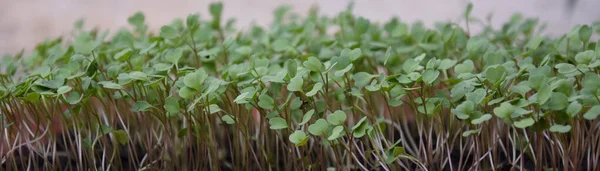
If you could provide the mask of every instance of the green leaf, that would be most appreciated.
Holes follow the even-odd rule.
[[[490,80],[490,82],[495,83],[499,82],[503,80],[507,73],[505,66],[499,65],[494,67],[490,67],[486,70],[486,74],[485,75],[487,80]]]
[[[492,116],[491,114],[485,114],[480,117],[476,119],[471,120],[471,123],[477,125],[489,120],[493,117]]]
[[[391,46],[389,46],[386,51],[384,57],[384,65],[387,65],[387,63],[389,59],[391,56]]]
[[[506,118],[510,116],[515,110],[513,106],[508,102],[502,102],[501,105],[493,109],[495,115],[500,118]]]
[[[72,87],[68,86],[63,86],[57,89],[57,93],[55,94],[59,95],[64,94],[71,91],[72,89]]]
[[[364,87],[369,84],[369,83],[374,76],[375,78],[375,76],[365,72],[359,72],[355,74],[354,73],[353,78],[355,81],[354,85],[357,87],[361,88]]]
[[[579,28],[579,39],[584,42],[588,42],[592,34],[592,30],[588,25],[584,25]]]
[[[361,49],[357,48],[356,49],[349,50],[351,49],[346,49],[342,50],[341,55],[343,57],[350,59],[350,61],[354,61],[361,57],[362,54]]]
[[[347,67],[342,69],[342,70],[337,71],[333,74],[337,77],[342,77],[342,76],[353,68],[353,64],[349,64],[348,66],[347,64]]]
[[[323,71],[324,69],[324,67],[320,60],[315,57],[309,57],[308,60],[303,62],[303,65],[308,69],[314,72],[318,72],[319,73]]]
[[[252,54],[252,47],[248,46],[242,46],[235,49],[236,54],[237,53],[244,56],[248,56]]]
[[[427,70],[423,73],[422,77],[423,81],[427,83],[428,84],[432,84],[438,77],[440,73],[438,72],[440,71],[434,70]]]
[[[589,120],[593,120],[597,118],[600,113],[600,105],[596,105],[594,106],[587,111],[583,116],[585,119]]]
[[[287,73],[290,78],[294,78],[296,76],[297,70],[297,64],[295,60],[288,60],[287,63]]]
[[[147,111],[151,108],[154,107],[146,101],[137,101],[131,108],[132,111],[141,112]]]
[[[561,110],[565,109],[569,105],[568,98],[565,94],[562,93],[552,92],[551,98],[549,100],[547,104],[548,108],[552,110]]]
[[[305,113],[302,120],[299,124],[299,125],[303,125],[307,123],[312,117],[315,112],[315,111],[316,110],[312,109]]]
[[[545,104],[550,98],[552,94],[552,90],[550,85],[544,85],[537,93],[537,100],[538,104]]]
[[[455,114],[459,119],[468,119],[470,116],[475,110],[475,103],[469,100],[467,100],[458,105],[455,109],[451,110],[451,112]]]
[[[270,128],[271,129],[275,130],[279,129],[283,129],[288,127],[286,120],[280,117],[274,117],[269,120]]]
[[[539,36],[534,36],[534,37],[530,39],[526,46],[528,49],[533,50],[537,49],[543,40],[543,37]]]
[[[167,53],[165,55],[165,60],[173,64],[179,63],[178,62],[183,55],[183,51],[180,49],[174,49],[176,50],[167,51]]]
[[[295,77],[291,79],[289,84],[287,85],[287,89],[290,91],[294,92],[295,91],[303,91],[302,87],[303,85],[303,81],[305,81],[301,78],[303,77]]]
[[[297,130],[289,136],[289,140],[297,146],[301,146],[305,145],[308,141],[309,140],[309,136],[307,136],[305,132],[300,130]]]
[[[581,111],[583,106],[579,103],[576,101],[574,101],[567,107],[566,112],[570,117],[574,117]]]
[[[170,116],[173,116],[173,114],[177,114],[181,109],[179,103],[177,99],[171,96],[170,96],[165,99],[165,105],[163,105],[163,107],[167,112],[171,114]]]
[[[340,110],[338,110],[333,113],[327,116],[327,121],[332,124],[335,125],[341,125],[345,122],[347,115],[346,117],[346,113]]]
[[[328,140],[332,141],[344,135],[344,134],[341,133],[344,131],[344,127],[340,125],[341,126],[336,126],[332,131],[331,135],[328,138]]]
[[[233,116],[231,115],[223,115],[221,118],[221,120],[227,124],[229,124],[230,125],[235,123],[235,120]]]
[[[589,64],[594,61],[596,60],[596,55],[595,51],[591,50],[587,50],[587,51],[577,53],[575,57],[576,62],[579,64]]]
[[[191,88],[187,87],[184,87],[180,89],[178,95],[179,93],[179,96],[185,99],[189,99],[192,98],[196,93],[197,95],[197,91]]]
[[[220,27],[222,12],[223,6],[222,2],[215,2],[210,4],[209,9],[210,14],[213,16],[213,20],[211,25],[213,29],[219,29]]]
[[[392,163],[399,157],[403,154],[405,153],[405,151],[404,147],[400,147],[396,146],[394,147],[389,149],[385,151],[385,162],[386,164],[390,164]]]
[[[570,131],[571,130],[571,126],[569,125],[561,125],[557,124],[552,126],[551,126],[549,130],[552,132],[562,133],[566,133]]]
[[[119,52],[114,55],[114,59],[115,59],[119,61],[125,61],[129,59],[132,55],[133,53],[131,49],[130,48],[126,48],[128,49],[125,49]]]
[[[222,109],[216,104],[210,104],[209,106],[210,114],[212,114],[222,111]]]
[[[403,66],[402,68],[405,73],[410,73],[414,71],[420,66],[419,63],[412,58],[410,58],[405,61],[404,60]]]
[[[263,94],[259,96],[259,100],[258,104],[261,108],[269,110],[274,108],[274,101],[270,96]]]
[[[559,63],[561,64],[557,64],[556,63],[555,68],[559,70],[557,71],[562,74],[567,74],[577,71],[577,69],[574,65],[567,63]]]
[[[306,96],[311,97],[318,93],[318,91],[320,91],[323,87],[323,83],[319,82],[317,82],[310,91],[306,93]]]
[[[124,130],[116,130],[118,131],[114,131],[113,134],[115,138],[117,141],[118,142],[122,145],[123,145],[127,144],[129,136],[128,135]]]
[[[192,73],[187,74],[183,79],[184,84],[188,87],[196,90],[200,90],[201,89],[204,82],[208,76],[208,75],[204,69],[201,68]]]
[[[329,123],[324,119],[318,119],[315,123],[311,124],[308,128],[308,131],[312,134],[317,136],[321,136],[325,135],[326,132],[328,127],[329,127]]]
[[[476,104],[480,104],[484,100],[486,96],[486,92],[485,89],[481,88],[479,88],[472,92],[466,94],[467,100],[470,101],[474,102]]]
[[[469,135],[478,134],[480,131],[480,129],[476,129],[474,130],[470,130],[463,132],[462,136],[464,137],[468,137]]]
[[[452,68],[457,63],[456,60],[448,59],[442,59],[440,62],[440,63],[438,67],[439,70],[446,70]]]
[[[473,72],[474,68],[474,64],[473,61],[469,60],[467,60],[460,64],[458,64],[454,67],[454,71],[458,74],[465,73],[469,73]]]
[[[526,128],[532,126],[535,122],[535,120],[533,118],[529,117],[530,118],[526,118],[519,121],[514,122],[514,126],[518,128]]]
[[[160,30],[160,35],[162,38],[169,39],[173,39],[178,37],[179,36],[177,32],[173,27],[169,26],[162,26]]]
[[[355,124],[356,125],[352,127],[352,132],[354,137],[356,138],[360,138],[364,136],[368,127],[368,123],[366,121],[367,117],[365,116]]]

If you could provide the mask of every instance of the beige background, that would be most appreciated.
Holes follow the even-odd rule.
[[[147,0],[5,0],[0,0],[0,55],[15,53],[24,48],[29,51],[36,43],[48,38],[64,35],[69,35],[75,21],[80,18],[85,18],[87,28],[94,27],[105,29],[115,29],[127,26],[127,17],[138,11],[143,11],[146,15],[146,20],[150,27],[154,30],[178,17],[184,17],[191,13],[201,13],[203,18],[208,17],[207,8],[211,1],[189,0],[173,0],[167,1]],[[567,4],[567,0],[479,0],[474,2],[473,15],[482,18],[493,12],[493,22],[496,27],[505,22],[514,12],[519,12],[528,17],[537,17],[548,24],[547,31],[552,34],[566,32],[576,24],[589,24],[600,19],[600,0],[578,0],[570,9]],[[401,20],[410,21],[422,20],[429,25],[436,21],[455,20],[461,17],[468,0],[356,0],[354,13],[376,21],[384,21],[394,16],[399,16]],[[233,17],[237,18],[237,24],[241,27],[246,26],[253,22],[264,25],[272,21],[272,10],[282,4],[292,5],[295,12],[305,13],[313,5],[318,5],[322,13],[331,16],[344,9],[349,0],[224,0],[224,17],[228,18]]]

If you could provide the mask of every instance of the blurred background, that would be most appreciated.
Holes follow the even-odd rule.
[[[151,30],[155,30],[177,18],[183,18],[192,13],[200,13],[202,18],[208,18],[208,6],[213,0],[0,0],[0,55],[16,53],[22,49],[29,51],[40,41],[59,36],[68,36],[73,29],[74,22],[80,19],[84,19],[86,28],[98,27],[102,30],[128,27],[127,18],[138,11],[142,11],[146,16],[146,20]],[[546,32],[555,35],[564,33],[577,24],[591,24],[595,21],[600,20],[600,0],[473,0],[473,16],[483,19],[490,14],[493,15],[492,22],[495,27],[499,27],[510,18],[513,13],[520,13],[527,17],[537,17],[542,22],[547,24]],[[403,21],[407,22],[422,21],[429,26],[438,21],[457,21],[461,16],[470,0],[355,0],[354,13],[377,22],[387,21],[393,16],[397,16]],[[278,6],[286,4],[293,6],[293,11],[304,15],[313,6],[318,6],[322,14],[332,16],[345,9],[350,0],[222,0],[224,4],[224,18],[236,18],[238,28],[243,28],[253,23],[265,26],[273,20],[273,10]]]

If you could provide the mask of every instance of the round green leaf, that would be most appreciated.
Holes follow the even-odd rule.
[[[329,123],[324,119],[318,119],[315,123],[311,124],[308,128],[308,131],[312,134],[317,136],[321,136],[325,135],[326,132],[328,127],[329,127]]]
[[[319,73],[323,71],[324,70],[324,66],[321,62],[320,60],[315,57],[309,57],[308,60],[303,62],[303,65],[308,69],[314,72],[318,72]]]
[[[307,123],[312,117],[315,112],[315,111],[316,110],[312,109],[305,113],[302,120],[299,124],[299,125],[303,125]]]
[[[297,130],[289,136],[289,140],[297,146],[301,146],[305,145],[308,141],[309,140],[309,136],[306,135],[306,133],[300,130]]]
[[[57,89],[57,93],[55,94],[59,95],[64,94],[72,90],[73,89],[69,86],[63,86]]]
[[[581,111],[583,106],[578,102],[576,101],[574,101],[567,107],[566,112],[570,117],[574,117]]]
[[[269,121],[270,126],[271,124],[270,129],[276,130],[279,129],[283,129],[288,127],[286,120],[280,117],[274,117],[269,120]]]
[[[510,116],[514,111],[515,110],[513,106],[508,102],[502,102],[501,105],[493,109],[495,115],[500,118],[506,118]]]
[[[344,135],[344,134],[341,133],[344,131],[344,127],[340,125],[341,126],[336,126],[332,131],[331,135],[327,139],[331,141],[336,139]]]
[[[153,107],[153,106],[146,101],[137,101],[131,108],[132,111],[141,112],[146,111]]]
[[[294,92],[295,91],[302,91],[303,80],[302,77],[295,77],[291,79],[289,84],[287,85],[287,89],[290,91]]]
[[[566,133],[570,131],[571,130],[571,126],[569,125],[561,125],[557,124],[552,126],[551,126],[549,130],[552,132],[562,133]]]
[[[223,115],[221,118],[221,120],[227,124],[229,124],[230,125],[235,123],[235,120],[233,116],[229,115]]]
[[[261,108],[269,110],[269,109],[273,109],[275,104],[274,105],[274,100],[269,96],[264,94],[259,96],[259,100],[258,104]]]
[[[305,94],[310,97],[313,96],[318,93],[318,91],[322,89],[323,87],[323,83],[319,82],[317,82],[310,91]]]
[[[600,105],[596,105],[594,106],[587,111],[583,116],[585,119],[589,120],[593,120],[597,118],[600,113]]]
[[[332,124],[335,125],[342,125],[345,121],[347,117],[345,112],[341,111],[342,110],[338,110],[333,113],[327,116],[327,121]]]
[[[519,121],[514,122],[514,126],[518,128],[526,128],[533,125],[535,122],[535,120],[534,119],[530,117],[531,118],[526,118]]]
[[[173,39],[178,37],[178,33],[177,32],[173,27],[167,26],[162,26],[160,30],[160,36],[166,39]]]
[[[477,125],[489,120],[493,117],[492,116],[491,114],[485,114],[480,117],[476,119],[471,120],[471,123],[475,125]]]

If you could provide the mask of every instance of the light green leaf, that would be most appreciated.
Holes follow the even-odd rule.
[[[470,101],[474,102],[475,104],[479,104],[485,99],[486,95],[485,89],[481,88],[479,88],[472,92],[466,94],[467,100]]]
[[[235,123],[235,120],[233,116],[231,115],[223,115],[221,118],[221,120],[225,122],[225,123],[230,125]]]
[[[466,73],[470,73],[473,72],[474,69],[474,65],[473,61],[469,60],[467,60],[460,64],[458,64],[454,67],[454,71],[458,74]]]
[[[533,118],[529,117],[530,118],[526,118],[519,121],[514,122],[514,126],[518,128],[526,128],[532,126],[535,122],[535,120]]]
[[[594,106],[587,111],[583,116],[585,119],[589,120],[593,120],[597,118],[600,113],[600,105],[596,105]]]
[[[364,136],[368,127],[368,123],[366,121],[367,117],[365,116],[355,124],[356,125],[352,127],[352,132],[354,137],[356,138],[360,138]]]
[[[160,30],[160,36],[166,39],[173,39],[178,37],[179,36],[177,32],[173,27],[167,26],[162,26]]]
[[[163,107],[168,113],[173,114],[177,114],[181,109],[178,100],[173,97],[170,96],[165,99],[165,105],[163,105]]]
[[[320,91],[323,87],[323,83],[319,82],[317,82],[310,91],[306,93],[306,96],[311,97],[318,93],[318,91]]]
[[[72,87],[68,86],[63,86],[57,89],[57,93],[55,94],[59,95],[64,94],[71,91],[72,89]]]
[[[178,93],[180,97],[181,97],[185,99],[189,99],[193,97],[197,92],[197,91],[191,88],[187,87],[184,87],[180,89]]]
[[[332,124],[335,125],[341,125],[345,122],[347,115],[346,117],[346,113],[340,110],[338,110],[333,113],[327,116],[327,121]]]
[[[114,59],[118,60],[119,61],[125,61],[129,59],[132,55],[133,54],[131,49],[130,48],[126,48],[128,49],[125,49],[119,52],[114,55]]]
[[[550,98],[552,94],[552,90],[550,85],[545,85],[547,86],[543,86],[537,93],[537,100],[538,104],[545,104]]]
[[[552,132],[562,133],[566,133],[570,131],[571,130],[571,126],[569,125],[561,125],[557,124],[552,126],[551,126],[549,130]]]
[[[167,53],[165,55],[165,60],[173,64],[179,63],[178,62],[183,55],[183,51],[180,49],[174,49],[176,50],[167,51]]]
[[[485,114],[480,117],[476,119],[471,120],[471,123],[477,125],[489,120],[493,117],[492,116],[491,114]]]
[[[315,57],[309,57],[308,60],[303,62],[303,65],[308,69],[314,72],[318,72],[319,73],[323,71],[324,70],[324,66],[321,62],[320,60]]]
[[[106,81],[102,81],[97,84],[101,84],[104,88],[110,89],[114,89],[118,90],[122,89],[121,85],[117,84],[113,82]]]
[[[153,106],[146,101],[137,101],[131,108],[132,111],[141,112],[147,111],[148,110],[153,107]]]
[[[321,136],[325,135],[326,132],[328,127],[329,127],[329,123],[324,119],[318,119],[315,123],[311,124],[308,128],[308,131],[312,134],[317,136]]]
[[[239,54],[244,56],[248,56],[251,55],[252,51],[252,48],[249,46],[241,46],[243,47],[239,47],[235,49],[235,52]]]
[[[514,111],[515,110],[513,106],[508,102],[502,102],[501,105],[493,109],[495,115],[500,118],[506,118],[510,116]]]
[[[269,120],[270,128],[271,129],[275,130],[279,129],[283,129],[288,127],[286,120],[280,117],[274,117]]]
[[[201,68],[192,73],[187,74],[183,79],[185,86],[196,90],[200,90],[201,89],[204,82],[208,76],[208,75],[204,69]]]
[[[568,116],[574,117],[581,111],[583,106],[579,103],[576,101],[574,101],[567,107],[566,112],[568,114],[570,115]]]
[[[297,130],[289,136],[289,140],[297,146],[301,146],[305,145],[308,141],[310,137],[306,135],[305,131]]]
[[[344,134],[341,133],[344,131],[344,127],[340,125],[341,126],[336,126],[332,131],[331,135],[328,138],[328,140],[332,141],[344,135]]]
[[[274,108],[274,101],[270,96],[263,94],[259,96],[259,100],[258,104],[261,108],[269,110]]]
[[[299,124],[299,125],[303,125],[307,123],[312,117],[315,112],[315,111],[316,110],[312,109],[305,113],[302,120]]]
[[[303,85],[303,81],[305,81],[301,78],[303,77],[295,77],[291,79],[289,84],[287,85],[287,89],[290,91],[294,92],[295,91],[303,91],[302,87]]]
[[[440,73],[438,72],[440,71],[434,70],[427,70],[423,73],[422,77],[423,81],[429,84],[432,84],[438,77]]]
[[[574,65],[567,63],[560,63],[555,65],[555,68],[559,70],[557,71],[562,74],[567,74],[577,71],[577,69]]]

